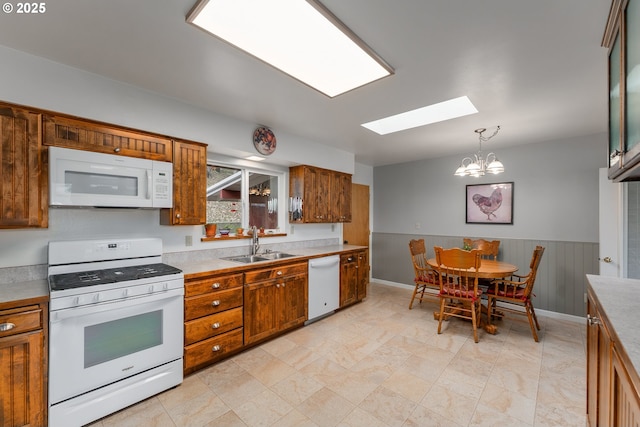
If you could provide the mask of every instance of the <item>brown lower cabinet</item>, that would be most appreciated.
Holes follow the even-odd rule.
[[[245,345],[252,344],[266,339],[286,330],[302,325],[308,318],[308,265],[306,261],[249,271],[245,275],[244,300],[244,337]]]
[[[0,310],[0,426],[4,427],[31,426],[45,426],[47,421],[46,386],[47,365],[46,344],[47,304],[44,303]]]
[[[184,358],[184,375],[191,373],[215,362],[242,348],[243,344],[243,273],[230,274],[214,275],[195,278],[185,277],[185,322],[184,337],[185,341]]]
[[[243,272],[205,273],[185,276],[184,374],[187,375],[240,351],[244,348],[263,341],[304,324],[308,319],[308,261],[293,260],[272,265],[263,265]],[[341,307],[360,301],[366,297],[369,279],[368,249],[359,249],[341,254]]]
[[[593,293],[589,290],[588,307],[587,346],[587,404],[588,426],[593,427],[615,426],[640,427],[640,379],[620,345],[613,339],[614,335],[604,313],[598,305],[597,300]]]
[[[347,253],[341,255],[340,270],[340,307],[344,307],[355,303],[361,301],[366,297],[369,278],[368,251],[365,249]]]

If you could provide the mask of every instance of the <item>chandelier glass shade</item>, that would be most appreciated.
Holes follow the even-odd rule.
[[[477,177],[484,176],[486,173],[497,174],[504,172],[504,166],[498,159],[495,153],[491,152],[484,157],[482,151],[482,142],[486,142],[497,134],[500,129],[498,125],[495,131],[490,137],[484,137],[483,134],[486,130],[485,128],[479,128],[474,131],[479,135],[479,151],[471,157],[467,157],[463,158],[460,165],[455,172],[455,176],[468,176]]]

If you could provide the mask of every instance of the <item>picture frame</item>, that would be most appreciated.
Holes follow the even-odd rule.
[[[502,183],[480,184],[466,185],[466,224],[513,224],[514,182],[500,182]]]

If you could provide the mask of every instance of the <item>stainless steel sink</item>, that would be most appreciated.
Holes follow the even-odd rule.
[[[271,253],[260,254],[260,257],[264,257],[271,260],[293,257],[297,256],[297,255],[281,252],[269,252]]]
[[[234,257],[222,258],[231,261],[243,263],[251,263],[261,261],[266,261],[272,259],[270,258],[266,258],[262,256],[254,255],[248,255],[244,256],[236,256]]]

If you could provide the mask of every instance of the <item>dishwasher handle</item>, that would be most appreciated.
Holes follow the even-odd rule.
[[[329,268],[338,265],[340,261],[340,257],[336,255],[337,256],[332,256],[320,258],[312,259],[309,262],[309,268]]]

